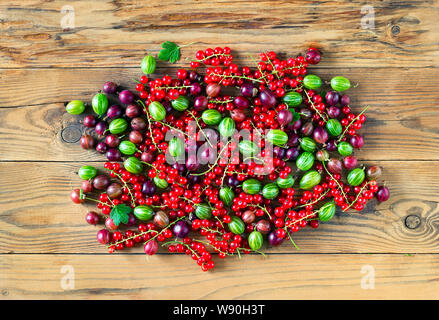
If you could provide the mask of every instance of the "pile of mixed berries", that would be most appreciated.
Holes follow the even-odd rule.
[[[309,48],[304,55],[282,59],[274,52],[262,52],[253,67],[236,65],[229,47],[197,51],[189,69],[178,69],[175,79],[168,75],[154,77],[157,61],[153,55],[146,55],[141,63],[142,74],[135,87],[135,92],[118,87],[114,82],[106,82],[89,104],[76,99],[66,104],[67,113],[80,115],[90,106],[92,110],[83,117],[84,133],[79,142],[84,149],[94,149],[108,158],[101,169],[85,164],[77,173],[83,181],[81,187],[72,191],[71,198],[74,203],[95,202],[98,209],[86,213],[86,221],[92,225],[105,224],[97,233],[97,239],[111,253],[142,244],[146,254],[154,255],[162,245],[169,251],[189,255],[205,271],[214,268],[213,255],[222,258],[254,252],[260,253],[264,243],[276,247],[286,239],[294,245],[294,234],[305,227],[318,228],[320,222],[328,221],[335,215],[337,206],[342,212],[351,209],[361,211],[374,196],[381,202],[389,199],[389,189],[377,183],[382,170],[379,166],[363,167],[352,153],[364,145],[363,137],[358,133],[365,121],[365,109],[356,115],[352,110],[349,96],[343,93],[351,87],[349,80],[341,76],[334,77],[327,85],[316,75],[308,73],[308,66],[320,63],[321,53],[315,48]],[[179,47],[167,41],[157,58],[174,62],[179,59]]]

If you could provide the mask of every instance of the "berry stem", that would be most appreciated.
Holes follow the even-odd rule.
[[[201,127],[198,121],[198,118],[190,111],[188,111],[188,113],[195,121],[197,126],[204,136],[206,140],[212,149],[213,148],[214,148],[210,141]]]
[[[108,204],[103,202],[102,201],[91,198],[84,196],[83,199],[89,200],[103,205],[108,206]]]
[[[305,207],[309,205],[313,205],[317,203],[324,198],[329,191],[329,189],[327,190],[323,193],[322,192],[321,196],[312,202],[297,206],[297,207],[294,209],[299,208]]]
[[[313,110],[319,115],[323,122],[324,120],[325,124],[328,120],[326,120],[330,117],[325,113],[324,115],[316,108],[314,103],[308,94],[307,90],[303,90],[305,93],[307,97],[308,101],[312,106]]]
[[[360,190],[360,191],[357,195],[355,199],[352,203],[350,203],[348,207],[344,210],[342,211],[344,212],[346,211],[354,205],[358,200],[358,199],[361,195],[364,190],[370,183],[371,182],[367,182]]]
[[[154,236],[150,239],[144,242],[144,244],[148,243],[150,241],[154,240],[156,238],[166,230],[170,228],[173,225],[179,221],[187,217],[185,216],[178,218],[169,224]]]
[[[213,169],[214,169],[218,162],[220,158],[222,153],[223,153],[225,149],[231,142],[232,141],[228,141],[226,145],[222,148],[214,164],[206,171],[202,173],[194,173],[191,175],[197,175],[195,176],[203,175],[208,173]]]
[[[326,172],[336,183],[338,188],[342,195],[345,200],[346,203],[349,204],[349,202],[345,193],[344,192],[342,187],[338,181],[338,180],[333,177],[333,176],[326,167],[325,163],[326,162],[322,161],[322,165]]]
[[[370,106],[366,106],[352,121],[348,124],[343,132],[340,136],[337,142],[340,142],[344,137],[351,126],[362,114],[366,112],[369,107]]]
[[[104,168],[107,170],[113,173],[123,184],[126,189],[127,189],[131,199],[131,202],[132,206],[135,206],[135,202],[134,199],[135,199],[131,191],[131,190],[128,185],[122,178],[118,173],[111,169],[107,168]]]
[[[154,89],[158,90],[162,90],[181,89],[191,88],[193,86],[189,85],[183,85],[179,86],[165,86],[155,87]]]
[[[182,245],[192,252],[197,258],[198,259],[200,257],[198,253],[190,247],[190,245],[184,243],[184,242],[176,240],[172,240],[162,244],[162,246],[165,246],[175,244],[180,244]],[[195,242],[194,240],[193,242]]]
[[[285,230],[291,243],[293,244],[296,249],[296,250],[300,251],[300,248],[297,246],[292,238],[292,237],[289,231],[285,228]]]

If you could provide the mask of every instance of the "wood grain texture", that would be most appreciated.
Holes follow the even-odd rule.
[[[148,258],[143,255],[86,255],[0,255],[0,288],[3,299],[172,299],[322,299],[439,299],[439,282],[437,278],[439,271],[439,255],[319,255],[313,254],[295,256],[281,255],[271,255],[264,259],[259,256],[246,256],[240,261],[219,261],[214,272],[202,273],[191,260],[174,255],[158,255]],[[63,290],[61,286],[61,278],[66,275],[66,271],[61,271],[64,265],[73,268],[75,281],[73,290]],[[369,274],[372,267],[375,274],[374,289],[361,289],[362,277]]]
[[[60,10],[67,3],[60,1],[2,1],[0,12],[2,38],[0,62],[0,68],[29,67],[80,67],[137,66],[145,50],[156,53],[160,43],[166,40],[182,43],[198,42],[198,46],[226,44],[242,53],[254,53],[275,48],[279,51],[294,54],[312,44],[322,48],[331,67],[350,66],[380,66],[415,67],[438,66],[439,57],[437,53],[438,31],[436,24],[439,6],[436,0],[395,2],[389,0],[367,2],[373,9],[375,20],[373,29],[362,29],[363,16],[371,11],[360,12],[366,3],[359,1],[333,1],[317,3],[313,1],[252,1],[251,7],[247,1],[196,1],[184,0],[173,4],[157,0],[145,2],[135,1],[69,1],[68,5],[74,8],[75,20],[73,29],[63,29],[61,21],[65,15]],[[193,49],[187,48],[183,52],[186,57]]]
[[[301,250],[297,251],[288,241],[282,247],[270,249],[270,252],[319,253],[439,253],[438,207],[439,199],[437,192],[439,185],[439,175],[435,173],[438,162],[412,161],[386,161],[378,164],[384,166],[384,180],[389,186],[392,196],[388,202],[378,205],[374,201],[360,214],[354,211],[347,213],[339,213],[328,223],[322,223],[320,229],[307,229],[295,234],[294,239]],[[76,173],[81,163],[0,163],[0,173],[4,185],[0,194],[0,231],[0,253],[106,253],[105,247],[99,245],[95,239],[97,228],[86,224],[84,218],[86,211],[96,207],[91,203],[88,207],[71,203],[69,199],[69,192],[80,185],[80,180]],[[416,229],[410,229],[405,226],[407,216],[417,216],[422,221]],[[131,252],[142,252],[140,247]],[[27,179],[22,179],[25,172]]]

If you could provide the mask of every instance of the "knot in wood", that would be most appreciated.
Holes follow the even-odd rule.
[[[414,229],[418,228],[421,222],[421,220],[419,216],[415,215],[410,215],[405,218],[405,226],[410,229]]]

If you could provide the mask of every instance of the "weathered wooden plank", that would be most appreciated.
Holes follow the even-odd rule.
[[[439,255],[433,255],[316,255],[312,255],[271,255],[265,259],[259,256],[246,256],[240,261],[233,259],[218,262],[214,272],[203,273],[189,258],[182,256],[161,255],[148,258],[144,255],[0,255],[0,287],[3,299],[182,299],[262,299],[361,299],[438,299],[439,285],[437,278],[439,270]],[[69,278],[61,282],[63,277]]]
[[[302,250],[298,252],[287,242],[282,247],[270,250],[276,252],[316,253],[439,253],[438,210],[439,197],[437,193],[439,186],[439,176],[437,172],[437,162],[417,161],[386,161],[377,163],[384,166],[384,179],[391,191],[390,201],[376,206],[376,202],[371,202],[361,215],[357,212],[339,213],[328,223],[324,223],[316,230],[310,228],[297,233],[294,240]],[[69,196],[70,191],[81,183],[75,173],[82,163],[0,163],[0,173],[3,185],[0,198],[0,253],[106,253],[105,248],[96,242],[95,235],[98,229],[85,223],[84,216],[88,209],[84,206],[71,203]],[[141,252],[141,248],[136,248],[131,252]],[[89,209],[94,208],[90,203]]]
[[[103,161],[105,157],[92,150],[86,151],[81,148],[78,142],[84,129],[80,123],[82,117],[66,114],[63,102],[55,104],[42,105],[14,108],[0,108],[0,150],[1,148],[0,160],[51,161],[84,161],[88,160]],[[363,149],[357,153],[359,158],[365,160],[439,160],[439,150],[437,146],[439,135],[437,127],[438,108],[431,108],[431,110],[417,115],[410,115],[400,121],[384,120],[378,115],[371,115],[361,131],[365,135],[366,142]]]
[[[371,26],[366,14],[371,13],[362,1],[342,1],[317,3],[313,1],[290,2],[284,1],[253,1],[251,6],[245,1],[197,1],[195,6],[192,1],[187,0],[172,4],[156,0],[143,3],[136,1],[69,1],[74,10],[74,28],[66,26],[66,14],[60,11],[66,2],[58,1],[24,1],[2,1],[0,12],[2,40],[0,62],[1,68],[22,67],[74,67],[137,66],[145,50],[156,53],[164,40],[175,41],[182,44],[197,41],[198,45],[183,49],[183,55],[188,56],[200,47],[227,45],[238,51],[245,61],[249,61],[244,52],[254,53],[273,49],[290,54],[296,54],[311,44],[321,47],[327,58],[327,66],[336,67],[345,66],[396,66],[401,67],[438,66],[439,57],[436,49],[438,44],[438,30],[435,22],[439,8],[437,1],[405,1],[401,3],[388,0],[367,2],[373,8],[374,24],[372,29],[364,28],[364,24]]]
[[[329,81],[333,76],[342,75],[350,79],[353,85],[358,85],[347,92],[351,98],[351,104],[354,109],[358,110],[367,105],[371,105],[368,114],[378,117],[382,120],[409,120],[419,116],[437,116],[439,105],[439,96],[436,89],[439,85],[439,68],[341,68],[336,70],[316,67],[312,67],[309,73],[314,73]],[[134,88],[134,79],[138,79],[141,75],[140,68],[102,68],[72,69],[0,69],[0,107],[9,107],[50,104],[69,101],[75,99],[90,101],[95,93],[102,88],[103,83],[110,80],[128,88]],[[157,76],[168,74],[175,77],[177,68],[159,68],[156,72]]]

